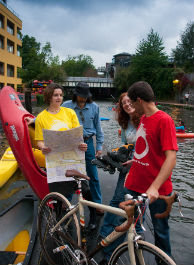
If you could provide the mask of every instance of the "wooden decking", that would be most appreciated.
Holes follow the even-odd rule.
[[[194,105],[189,104],[185,104],[172,102],[166,102],[161,101],[157,102],[158,104],[159,105],[172,106],[180,108],[193,109],[194,109]]]

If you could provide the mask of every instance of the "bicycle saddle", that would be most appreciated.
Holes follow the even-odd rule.
[[[87,180],[89,180],[91,179],[87,176],[74,169],[70,169],[72,170],[67,170],[65,174],[66,177],[70,177],[79,178],[77,179],[82,178],[83,178]]]

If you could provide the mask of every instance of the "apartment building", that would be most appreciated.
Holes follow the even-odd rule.
[[[7,85],[12,86],[16,90],[21,86],[22,80],[19,76],[18,69],[22,67],[22,59],[20,55],[20,52],[22,45],[21,37],[22,23],[18,16],[7,4],[7,0],[0,0],[0,89]]]

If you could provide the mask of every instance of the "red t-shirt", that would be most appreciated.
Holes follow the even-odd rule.
[[[170,150],[178,150],[176,135],[176,131],[174,123],[171,117],[166,113],[162,111],[158,111],[150,117],[143,115],[140,122],[136,135],[136,141],[134,157],[133,156],[134,161],[126,178],[125,187],[132,190],[140,193],[144,193],[150,186],[159,173],[160,169],[166,158],[165,151]],[[172,192],[171,174],[168,179],[162,185],[159,190],[159,194],[166,195]]]

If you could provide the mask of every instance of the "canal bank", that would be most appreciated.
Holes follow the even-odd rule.
[[[194,109],[194,105],[188,104],[177,103],[173,102],[159,101],[158,100],[157,104],[162,106],[175,107],[187,109],[192,110]]]

